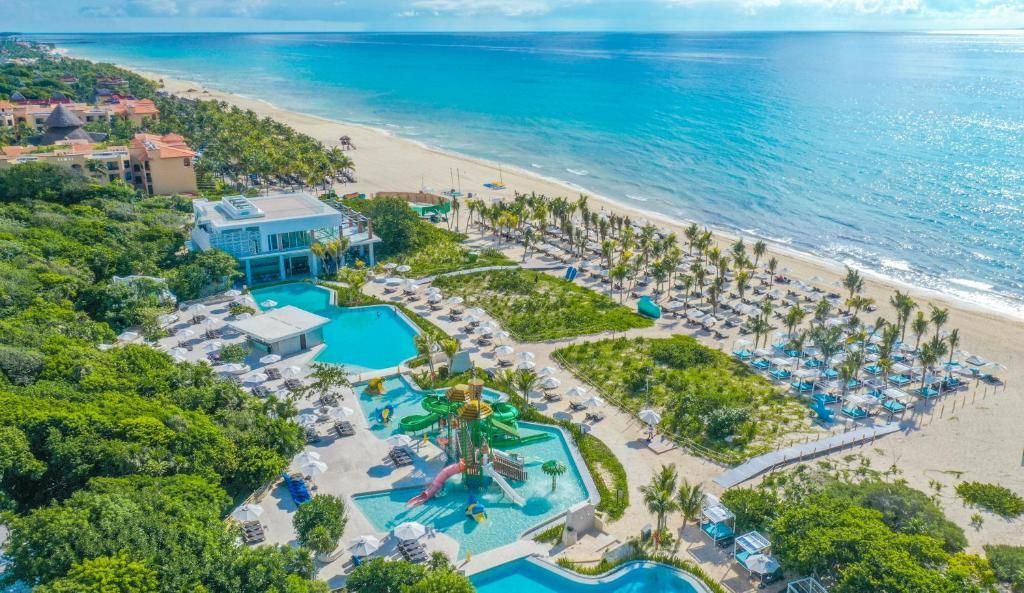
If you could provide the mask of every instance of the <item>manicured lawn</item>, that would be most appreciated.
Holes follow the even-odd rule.
[[[518,270],[498,270],[436,279],[433,283],[447,295],[458,295],[464,297],[466,307],[480,306],[495,318],[520,341],[538,341],[591,334],[607,331],[621,331],[652,326],[653,322],[617,303],[607,296],[541,272]]]
[[[795,400],[782,394],[764,379],[754,374],[722,352],[705,347],[689,336],[674,336],[666,339],[622,338],[570,345],[555,352],[555,357],[579,375],[594,384],[610,399],[634,412],[645,407],[653,407],[662,411],[661,429],[685,439],[699,451],[718,460],[733,463],[766,451],[781,443],[783,437],[806,426],[807,410]]]

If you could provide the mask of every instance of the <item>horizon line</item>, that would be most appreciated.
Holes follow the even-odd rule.
[[[630,34],[692,34],[696,33],[715,34],[760,33],[863,33],[884,34],[917,33],[945,33],[949,34],[986,33],[1024,34],[1024,27],[1012,28],[993,27],[983,28],[950,29],[946,28],[865,29],[850,28],[820,29],[784,29],[675,29],[671,30],[583,29],[520,30],[516,29],[444,30],[427,29],[419,30],[376,29],[370,30],[347,30],[343,29],[331,30],[255,30],[237,31],[225,30],[191,31],[186,30],[172,31],[153,30],[149,31],[0,31],[0,36],[37,35],[146,35],[221,34],[244,35],[273,34],[457,34],[556,34],[583,33]]]

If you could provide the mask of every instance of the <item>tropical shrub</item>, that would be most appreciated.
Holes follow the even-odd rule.
[[[975,482],[962,482],[956,486],[956,492],[965,504],[977,506],[1009,518],[1016,518],[1024,513],[1024,498],[1005,487],[999,485]]]
[[[293,522],[300,544],[319,554],[328,554],[336,548],[343,534],[347,520],[344,502],[340,498],[330,495],[316,495],[308,502],[302,505],[296,510]]]

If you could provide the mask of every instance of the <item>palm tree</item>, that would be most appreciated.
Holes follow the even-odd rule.
[[[863,356],[861,351],[848,355],[850,356],[837,368],[842,385],[842,393],[845,399],[850,383],[859,377],[860,368],[863,362]]]
[[[702,509],[702,505],[704,497],[704,492],[701,484],[692,484],[687,480],[684,479],[679,486],[676,498],[676,504],[683,518],[682,532],[685,532],[688,522],[698,520]]]
[[[854,295],[862,292],[864,285],[864,279],[858,271],[849,267],[846,267],[846,274],[842,282],[843,286],[847,289],[850,298],[852,299]]]
[[[916,302],[907,294],[897,290],[894,295],[890,298],[890,303],[897,312],[897,325],[900,329],[900,341],[905,340],[906,329],[912,312],[917,306]]]
[[[949,315],[949,310],[946,308],[940,308],[930,304],[930,320],[935,329],[935,336],[938,337],[942,326],[948,321]]]
[[[543,473],[544,473],[552,478],[551,492],[554,492],[556,488],[558,476],[564,474],[568,469],[566,465],[557,460],[550,460],[543,463],[541,467]]]
[[[528,406],[530,403],[530,393],[535,390],[540,383],[540,379],[535,371],[528,369],[521,369],[516,372],[514,383],[515,388],[523,397]]]
[[[759,240],[754,243],[752,250],[755,258],[754,263],[755,269],[759,264],[759,260],[765,255],[767,247],[766,242]]]
[[[624,299],[624,293],[625,289],[623,282],[629,273],[628,268],[624,263],[620,263],[610,270],[609,275],[613,283],[613,289],[614,285],[618,285],[620,294],[620,303],[622,303]]]
[[[873,299],[859,295],[855,295],[847,300],[846,303],[847,307],[853,311],[854,316],[858,315],[860,311],[874,304],[874,299]]]
[[[837,326],[829,327],[819,325],[812,330],[811,337],[812,342],[819,351],[824,360],[824,369],[830,368],[831,359],[842,350],[842,328]]]
[[[760,346],[761,338],[767,336],[768,332],[772,330],[767,315],[762,314],[753,318],[750,323],[750,330],[755,336],[755,350]]]
[[[919,350],[922,336],[927,332],[929,326],[929,322],[923,311],[918,311],[911,325],[911,330],[914,334],[916,339],[915,346],[915,351]]]
[[[691,266],[690,271],[695,280],[699,292],[698,297],[703,297],[703,292],[704,283],[707,273],[706,269],[699,263],[695,261]]]
[[[736,289],[741,301],[744,299],[747,288],[749,288],[751,274],[745,270],[736,274]]]
[[[767,267],[769,274],[769,278],[770,286],[774,286],[774,281],[778,264],[778,260],[774,257],[771,257],[767,263]]]
[[[695,223],[691,223],[684,231],[684,236],[686,237],[688,245],[688,255],[692,255],[695,244],[700,234],[699,226]]]
[[[613,259],[615,251],[617,245],[615,241],[611,240],[603,240],[600,246],[602,258],[603,258],[607,269],[611,270],[613,266]]]
[[[823,326],[831,313],[832,305],[827,299],[821,299],[817,304],[813,315],[813,319],[819,326]]]
[[[945,341],[941,340],[937,335],[923,345],[918,355],[924,371],[922,374],[921,389],[924,389],[933,367],[946,353],[947,346]]]
[[[952,365],[953,358],[956,351],[959,346],[960,342],[959,329],[954,328],[946,338],[949,350],[949,359],[948,363]]]
[[[416,336],[414,341],[417,349],[421,355],[426,356],[428,366],[432,379],[435,375],[433,355],[442,349],[438,339],[432,334],[428,332],[422,332]]]
[[[675,466],[662,466],[661,470],[652,479],[650,483],[639,487],[648,511],[656,515],[657,530],[658,534],[665,529],[667,515],[676,509],[676,502],[674,498],[675,490]],[[671,488],[667,487],[668,483],[669,472],[671,472],[672,478]]]
[[[798,305],[793,305],[787,312],[785,316],[784,322],[787,328],[787,333],[792,336],[796,327],[801,323],[807,313]]]

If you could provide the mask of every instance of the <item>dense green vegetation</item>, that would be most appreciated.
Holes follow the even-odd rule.
[[[522,270],[497,270],[436,279],[432,284],[448,295],[458,295],[464,298],[467,307],[479,306],[483,308],[520,341],[539,341],[591,334],[607,331],[622,331],[654,325],[652,321],[618,304],[607,296],[545,273]]]
[[[689,336],[675,336],[663,339],[623,338],[573,344],[556,351],[555,357],[595,385],[612,400],[633,412],[652,405],[665,410],[661,428],[696,445],[698,452],[734,461],[763,452],[785,434],[802,425],[805,412],[797,402],[785,397],[766,380],[753,373],[724,353],[708,348]]]
[[[403,560],[392,561],[381,558],[375,558],[365,562],[351,572],[346,582],[346,590],[352,593],[472,593],[474,589],[468,578],[456,571],[443,553],[435,552],[431,556],[427,565],[414,564]]]
[[[343,202],[348,206],[365,215],[371,220],[375,231],[382,239],[375,253],[379,264],[390,262],[408,265],[412,268],[411,277],[422,277],[469,268],[501,265],[510,265],[514,263],[498,251],[489,249],[482,252],[474,259],[462,244],[466,239],[465,235],[435,226],[419,217],[403,199],[392,197],[380,197],[369,200],[354,199]]]
[[[1014,593],[1024,592],[1024,546],[994,545],[989,545],[984,548],[988,560],[998,580],[1012,587]]]
[[[956,486],[957,495],[963,500],[965,504],[980,507],[1008,518],[1016,518],[1024,513],[1024,498],[1007,488],[999,485],[976,482],[962,482]]]
[[[6,575],[48,591],[269,592],[324,592],[323,584],[311,580],[313,565],[307,550],[264,546],[255,550],[236,545],[237,532],[222,521],[232,502],[278,475],[304,442],[299,428],[287,419],[296,413],[289,404],[260,402],[204,365],[176,364],[168,355],[140,345],[101,351],[95,346],[113,338],[116,330],[168,308],[154,295],[165,277],[170,286],[203,289],[201,279],[217,277],[220,262],[181,253],[188,203],[168,198],[141,199],[120,183],[101,187],[52,166],[35,163],[0,172],[0,507],[9,513],[3,520],[11,529],[8,552],[13,561]],[[111,278],[141,274],[159,279],[125,288]]]
[[[757,529],[767,534],[772,542],[773,550],[788,575],[814,574],[831,583],[830,591],[841,593],[862,593],[866,591],[950,593],[994,592],[995,576],[986,559],[963,552],[967,542],[961,529],[945,518],[941,510],[932,499],[895,478],[899,469],[893,468],[883,473],[872,470],[864,459],[851,456],[840,462],[821,462],[814,466],[802,465],[792,471],[768,476],[761,485],[753,489],[734,489],[726,492],[721,501],[737,514],[737,525],[740,530]]]

